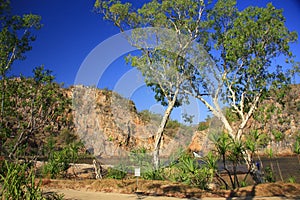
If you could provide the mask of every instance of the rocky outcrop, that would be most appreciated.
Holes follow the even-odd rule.
[[[96,156],[106,157],[121,156],[126,156],[130,151],[135,149],[144,148],[151,152],[154,145],[154,137],[160,121],[153,120],[147,121],[143,121],[139,115],[133,102],[120,96],[120,95],[114,92],[106,90],[100,90],[96,88],[77,86],[72,88],[73,107],[74,119],[76,133],[84,143],[87,149]],[[161,156],[169,156],[172,152],[177,150],[181,146],[186,146],[191,137],[191,131],[187,131],[183,129],[180,129],[170,136],[166,134],[163,139],[161,151]]]

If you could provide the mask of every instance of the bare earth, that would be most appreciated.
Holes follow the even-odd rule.
[[[273,200],[290,199],[300,199],[300,184],[282,183],[283,182],[263,184],[241,188],[233,191],[227,190],[205,191],[182,184],[165,181],[153,181],[139,180],[138,189],[136,187],[136,179],[120,180],[107,179],[101,180],[56,180],[44,179],[42,185],[44,192],[57,192],[64,195],[65,199],[72,200],[84,200],[86,199],[91,200],[95,199],[118,200],[135,200],[139,199],[150,200],[160,200],[164,199],[168,200],[183,199],[197,200],[198,199],[206,199],[213,200],[230,199],[265,200],[269,199]]]
[[[116,200],[136,200],[140,199],[147,200],[165,200],[186,199],[195,200],[199,199],[220,200],[224,199],[229,200],[239,200],[243,199],[250,200],[265,200],[300,199],[300,184],[279,182],[256,185],[244,187],[236,190],[218,190],[206,191],[180,183],[176,183],[168,181],[146,180],[139,179],[137,184],[135,177],[128,177],[124,180],[107,179],[99,180],[94,180],[93,167],[88,164],[77,164],[76,168],[71,168],[67,173],[70,179],[57,180],[49,179],[42,179],[42,185],[43,191],[46,193],[56,192],[60,194],[64,194],[65,199],[70,200],[91,200],[95,199]],[[77,175],[77,178],[74,177],[74,171]]]
[[[166,197],[164,196],[147,196],[136,194],[127,194],[109,193],[97,192],[83,191],[79,191],[68,189],[63,189],[59,190],[51,190],[60,194],[64,194],[64,198],[67,200],[87,200],[85,199],[92,200],[102,199],[109,200],[161,200],[196,200],[200,198],[193,198],[195,197],[187,198]],[[227,198],[223,197],[224,198],[212,197],[203,197],[202,200],[225,200],[229,199],[236,200],[244,200],[242,199],[251,200],[284,200],[295,199],[297,198],[277,197],[231,197]]]

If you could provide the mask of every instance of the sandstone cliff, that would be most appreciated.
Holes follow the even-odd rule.
[[[130,151],[135,149],[144,148],[151,153],[154,145],[154,137],[160,121],[155,119],[145,120],[139,115],[133,102],[120,96],[120,95],[111,91],[88,87],[80,86],[72,87],[73,108],[75,128],[76,133],[84,143],[87,149],[96,156],[106,157],[117,156],[126,156]],[[166,157],[175,152],[181,147],[186,148],[190,141],[193,133],[192,129],[187,127],[183,128],[168,129],[163,139],[161,151],[161,156]]]

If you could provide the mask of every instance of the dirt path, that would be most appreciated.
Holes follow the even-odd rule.
[[[92,200],[96,199],[115,200],[140,200],[138,199],[145,200],[177,200],[180,198],[169,197],[165,197],[145,196],[133,194],[128,194],[108,193],[99,192],[83,191],[79,191],[68,189],[61,189],[57,190],[50,190],[59,194],[64,194],[64,198],[67,200]],[[185,199],[180,199],[183,200]]]
[[[56,192],[59,194],[64,194],[64,198],[67,200],[120,200],[201,200],[198,198],[188,198],[190,199],[184,198],[165,197],[161,196],[145,196],[133,194],[126,194],[108,193],[98,192],[84,191],[80,191],[69,189],[54,189],[56,190],[51,190],[46,192]],[[203,200],[291,200],[296,198],[276,197],[240,197],[220,198],[204,197],[200,199]]]

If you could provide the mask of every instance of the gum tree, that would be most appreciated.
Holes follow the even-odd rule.
[[[192,90],[188,91],[202,101],[223,124],[230,137],[236,142],[243,141],[246,133],[245,128],[256,111],[258,104],[268,97],[271,91],[278,91],[279,88],[284,89],[290,81],[290,77],[288,71],[284,71],[282,66],[276,65],[273,61],[277,58],[285,58],[287,63],[293,63],[293,56],[288,45],[296,40],[297,34],[288,30],[284,24],[285,20],[281,10],[276,9],[272,4],[268,4],[265,8],[253,7],[249,7],[241,11],[238,10],[235,0],[219,0],[210,11],[207,16],[209,27],[211,53],[215,62],[214,83],[207,85],[207,78],[202,75],[202,68],[198,66],[194,66],[197,72],[191,80],[191,86]],[[258,182],[262,180],[257,171],[251,157],[251,153],[246,150],[242,152],[254,179]],[[222,111],[222,103],[230,107],[231,112],[236,113],[239,119],[234,123],[230,123]],[[204,97],[207,96],[211,97],[212,101],[208,102]],[[202,94],[203,89],[207,95]]]
[[[190,70],[187,64],[186,59],[189,47],[196,38],[198,38],[201,32],[200,22],[204,9],[204,5],[198,1],[190,0],[186,1],[166,0],[164,1],[152,1],[143,5],[140,9],[134,10],[131,4],[127,3],[121,3],[121,1],[96,1],[95,6],[100,13],[104,15],[105,19],[113,21],[116,26],[119,27],[122,32],[131,29],[136,28],[129,37],[131,44],[141,51],[141,55],[137,56],[128,55],[127,61],[141,72],[145,79],[146,85],[152,88],[155,93],[155,99],[161,103],[166,109],[155,136],[154,152],[153,159],[155,168],[158,169],[159,165],[159,153],[164,130],[170,115],[174,107],[179,106],[187,99],[181,88],[187,87]],[[138,28],[153,27],[153,29],[149,30],[138,29]]]

